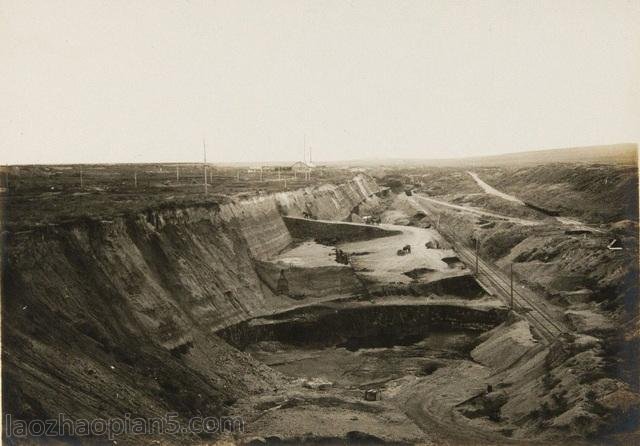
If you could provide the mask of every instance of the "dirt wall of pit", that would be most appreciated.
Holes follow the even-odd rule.
[[[303,240],[312,239],[320,242],[327,241],[332,241],[332,244],[347,242],[367,240],[400,234],[399,231],[386,230],[375,226],[362,225],[343,223],[345,224],[337,224],[334,222],[324,222],[311,219],[283,217],[283,219],[292,237]]]
[[[269,386],[274,373],[232,348],[214,334],[219,328],[272,311],[270,304],[271,292],[259,277],[254,266],[256,259],[266,259],[286,249],[292,239],[280,215],[284,202],[288,212],[299,212],[310,207],[327,217],[338,218],[349,213],[352,208],[378,189],[374,181],[362,175],[345,184],[267,196],[226,204],[157,209],[119,217],[109,221],[85,219],[16,234],[5,234],[2,280],[3,409],[21,419],[52,418],[63,412],[72,419],[125,415],[152,416],[174,411],[186,417],[197,413],[222,414],[233,399],[253,389]]]
[[[339,345],[344,343],[357,344],[359,340],[383,344],[388,343],[392,345],[400,340],[410,337],[425,337],[428,333],[450,330],[462,330],[483,331],[496,326],[504,320],[506,310],[470,308],[458,305],[372,305],[349,308],[344,308],[339,311],[332,307],[308,307],[290,312],[271,319],[248,321],[222,330],[218,333],[233,345],[242,348],[259,341],[276,341],[298,345],[317,346]]]
[[[364,175],[358,175],[351,180],[339,186],[327,184],[313,189],[309,188],[289,193],[278,193],[273,195],[283,216],[302,217],[304,212],[308,213],[319,219],[334,220],[346,220],[355,208],[365,200],[380,192],[380,188],[371,177]]]
[[[265,261],[256,261],[256,271],[263,282],[273,293],[277,293],[277,284],[282,270],[288,285],[288,291],[287,295],[295,299],[316,298],[331,296],[339,297],[366,293],[366,289],[351,267],[336,263],[336,266],[308,267],[285,266]]]

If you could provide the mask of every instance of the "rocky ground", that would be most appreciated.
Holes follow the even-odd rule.
[[[638,269],[637,208],[630,211],[637,200],[637,177],[634,168],[611,166],[554,166],[513,169],[504,168],[477,169],[474,176],[466,169],[428,169],[414,189],[414,198],[429,205],[429,219],[444,233],[473,248],[478,239],[479,253],[507,273],[512,267],[518,283],[526,284],[562,312],[562,322],[571,329],[568,337],[558,342],[564,355],[543,367],[551,368],[544,379],[546,383],[539,392],[556,399],[543,402],[525,426],[534,426],[537,418],[545,420],[537,427],[555,427],[583,435],[617,430],[611,423],[624,431],[635,425],[638,385],[637,374],[637,285]],[[560,211],[555,217],[522,204],[533,200],[541,207]],[[477,182],[478,177],[498,189],[498,194]],[[607,247],[615,238],[622,249],[612,250]],[[515,400],[504,405],[504,411],[517,405]],[[532,400],[524,394],[521,403]]]
[[[627,443],[637,441],[638,373],[630,366],[638,344],[634,281],[637,277],[637,219],[596,223],[577,212],[553,217],[482,187],[466,170],[443,169],[398,182],[359,176],[345,183],[227,201],[149,210],[104,219],[60,221],[45,229],[9,230],[2,294],[14,297],[3,301],[3,408],[28,419],[62,412],[74,417],[118,416],[129,410],[143,417],[176,409],[184,419],[192,414],[242,415],[246,429],[216,437],[120,438],[119,444],[191,442],[317,444],[542,444]],[[481,255],[503,270],[513,264],[516,277],[556,308],[568,332],[549,342],[473,277],[473,266],[464,264],[448,242],[454,237],[466,246],[478,243]],[[503,191],[480,171],[475,173],[499,192],[515,197],[513,190]],[[606,249],[613,236],[620,238],[623,250]],[[337,249],[348,255],[347,263],[337,262]],[[418,209],[411,202],[421,198],[430,203]],[[381,224],[362,224],[369,216],[381,220]],[[279,286],[281,275],[286,279],[286,289]],[[397,253],[408,244],[412,252]]]

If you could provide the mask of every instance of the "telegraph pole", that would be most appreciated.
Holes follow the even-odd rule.
[[[480,275],[479,274],[479,244],[478,239],[476,236],[475,244],[475,248],[476,260],[475,264],[476,276]]]
[[[178,183],[179,179],[179,166],[176,166],[176,180]]]
[[[80,169],[80,186],[82,190],[83,188],[83,168],[81,164]]]
[[[510,301],[511,310],[515,309],[514,308],[513,303],[514,294],[513,293],[513,263],[511,263],[510,268],[510,297],[511,303]]]
[[[206,143],[204,137],[203,139],[203,157],[204,161],[203,165],[204,171],[204,188],[205,196],[208,192],[207,176],[206,151]]]

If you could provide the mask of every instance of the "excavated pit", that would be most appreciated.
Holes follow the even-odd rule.
[[[436,374],[447,375],[448,371],[475,364],[470,353],[477,347],[486,331],[502,323],[506,317],[506,309],[466,308],[459,302],[432,304],[404,297],[397,303],[389,304],[382,301],[360,301],[334,302],[297,309],[273,316],[253,319],[220,330],[217,334],[230,344],[249,354],[258,361],[283,374],[287,382],[284,386],[239,404],[236,413],[255,413],[248,440],[257,435],[259,443],[277,444],[412,444],[431,435],[415,424],[406,412],[401,398],[396,400],[393,395],[417,380],[427,379]],[[451,382],[462,378],[452,375]]]
[[[146,418],[175,411],[184,425],[191,417],[232,415],[244,418],[246,431],[232,433],[237,444],[512,444],[510,440],[528,443],[542,436],[569,444],[631,420],[637,397],[627,385],[611,378],[609,327],[581,307],[565,312],[574,329],[547,345],[523,317],[508,310],[488,284],[479,285],[471,271],[433,226],[467,237],[477,222],[420,204],[427,198],[381,189],[370,176],[359,175],[344,183],[251,197],[180,201],[102,214],[89,209],[83,218],[48,219],[46,225],[36,224],[45,208],[28,206],[34,217],[13,225],[1,235],[6,248],[3,259],[2,302],[2,377],[3,411],[21,420],[54,419],[61,413],[72,419],[123,418],[129,413]],[[554,251],[532,240],[512,253],[515,263],[533,276]],[[192,442],[194,438],[149,438],[150,444]],[[564,296],[565,300],[585,301],[581,292]],[[119,444],[140,444],[138,438],[123,439]],[[503,220],[478,222],[484,229]],[[588,265],[599,266],[603,257],[595,257]],[[209,444],[218,438],[202,437]]]
[[[3,304],[3,340],[8,340],[3,359],[3,380],[8,410],[25,418],[50,418],[61,412],[73,418],[93,418],[107,410],[114,415],[124,414],[133,404],[141,415],[177,410],[184,419],[201,413],[216,414],[233,413],[247,418],[247,434],[268,438],[269,434],[294,443],[313,431],[312,439],[353,440],[358,438],[389,443],[412,443],[426,435],[404,414],[401,403],[364,400],[363,390],[392,391],[394,381],[439,374],[440,369],[471,363],[470,353],[481,334],[503,322],[507,308],[487,295],[464,266],[445,261],[455,254],[433,229],[388,225],[369,225],[345,222],[357,204],[377,199],[377,184],[361,176],[345,184],[210,206],[175,207],[101,220],[76,221],[63,225],[32,229],[11,235],[8,253],[6,291],[17,297]],[[332,383],[329,390],[315,386],[313,379]],[[396,251],[411,244],[411,253],[400,257]],[[336,251],[347,253],[348,262],[338,262]],[[76,403],[92,397],[96,402],[83,406]],[[301,218],[305,211],[319,220]],[[264,406],[279,408],[265,414]]]
[[[275,294],[296,302],[294,308],[248,319],[218,330],[216,334],[236,348],[283,374],[288,383],[281,388],[238,404],[236,413],[254,412],[256,423],[247,438],[254,434],[267,443],[352,444],[360,437],[367,444],[412,444],[426,434],[404,413],[403,403],[385,399],[414,379],[422,379],[438,372],[474,364],[471,353],[481,341],[481,335],[505,321],[508,311],[501,303],[489,297],[464,265],[446,261],[455,254],[433,229],[388,225],[376,226],[296,217],[283,219],[294,243],[276,256],[254,261],[260,280]],[[414,245],[412,252],[400,257],[396,254],[397,246]],[[348,258],[346,263],[339,262],[339,254]],[[294,417],[299,424],[287,422]]]
[[[488,310],[472,309],[455,305],[435,304],[431,305],[413,304],[388,304],[377,304],[317,306],[294,310],[269,318],[252,319],[221,330],[217,334],[234,346],[242,350],[250,345],[265,341],[274,341],[296,346],[321,347],[345,347],[351,350],[362,348],[388,348],[398,345],[409,345],[419,341],[432,334],[439,334],[449,332],[462,332],[479,334],[496,326],[504,320],[507,311],[494,309]]]
[[[388,305],[383,303],[355,302],[343,304],[316,306],[290,311],[273,317],[253,319],[221,330],[217,334],[234,346],[248,353],[261,362],[292,378],[307,380],[318,380],[320,386],[330,384],[332,392],[339,394],[369,390],[383,391],[388,383],[409,376],[427,376],[439,369],[463,361],[471,361],[470,351],[477,346],[481,334],[505,320],[506,311],[464,308],[451,305],[425,305],[419,302]],[[344,405],[344,401],[334,401],[328,408],[338,409]]]

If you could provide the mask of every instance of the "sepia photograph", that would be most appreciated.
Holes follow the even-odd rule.
[[[399,446],[640,446],[639,184],[640,102],[640,0],[0,0],[0,249],[1,445],[145,446],[376,445]]]

